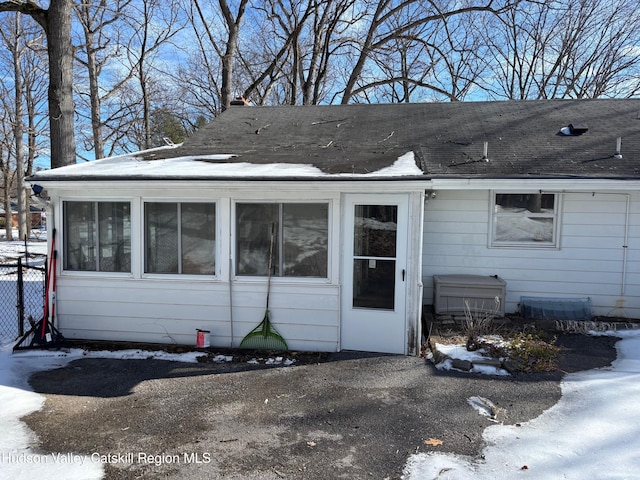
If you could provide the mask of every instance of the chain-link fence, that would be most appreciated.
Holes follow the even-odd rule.
[[[32,256],[19,258],[8,263],[0,263],[0,338],[7,338],[14,339],[24,334],[31,326],[31,322],[36,322],[42,318],[44,310],[44,296],[46,272],[46,256]]]

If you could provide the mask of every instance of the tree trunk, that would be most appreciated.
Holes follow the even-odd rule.
[[[94,47],[94,34],[89,28],[85,30],[85,37],[87,45],[87,65],[91,106],[91,120],[95,158],[97,159],[104,158],[104,142],[102,136],[102,125],[100,116],[101,108],[101,104],[98,79],[98,67],[96,59],[96,51]]]
[[[233,84],[233,66],[237,51],[240,27],[248,0],[241,0],[238,6],[237,16],[234,18],[229,6],[227,0],[219,0],[219,4],[227,25],[228,33],[226,48],[225,52],[221,59],[222,67],[221,96],[221,109],[224,111],[229,107],[233,98],[232,86]]]
[[[529,194],[526,199],[526,207],[528,211],[534,213],[538,213],[542,211],[542,194]]]
[[[24,180],[25,175],[24,160],[24,150],[23,133],[24,129],[23,120],[23,89],[22,57],[21,46],[22,40],[21,15],[17,12],[15,20],[14,40],[12,52],[14,71],[15,113],[14,133],[16,168],[16,197],[18,221],[18,237],[22,240],[27,236],[27,207],[26,194]]]
[[[73,56],[71,35],[72,13],[72,0],[50,0],[48,9],[41,8],[31,1],[25,3],[12,1],[0,2],[0,12],[20,12],[30,16],[42,27],[46,34],[49,71],[49,86],[48,97],[50,128],[51,156],[51,167],[55,168],[76,163],[74,127],[74,108],[72,90],[72,78]]]
[[[2,162],[2,169],[1,173],[3,177],[4,188],[2,190],[2,203],[5,213],[5,233],[7,241],[13,241],[13,234],[11,210],[10,192],[11,186],[11,172],[8,160],[6,162]],[[2,146],[0,144],[0,160],[2,160],[4,153]]]
[[[48,96],[51,140],[51,167],[55,168],[76,163],[74,128],[74,107],[72,89],[72,78],[73,56],[71,37],[72,12],[72,0],[51,0],[46,17],[46,28],[49,74],[49,92]]]

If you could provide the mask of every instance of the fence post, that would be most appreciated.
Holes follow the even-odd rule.
[[[23,278],[22,257],[17,258],[17,310],[18,332],[18,336],[21,337],[24,335],[24,287]]]

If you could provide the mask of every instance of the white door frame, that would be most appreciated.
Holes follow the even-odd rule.
[[[341,305],[341,348],[345,350],[355,350],[390,353],[405,354],[407,350],[407,310],[408,274],[409,194],[345,194],[342,207],[343,231],[342,246],[343,250],[341,274],[342,278]],[[397,207],[396,247],[395,260],[395,283],[393,309],[354,307],[353,295],[354,289],[354,262],[361,257],[354,256],[355,205],[393,205]],[[376,266],[376,259],[370,260],[372,266]]]

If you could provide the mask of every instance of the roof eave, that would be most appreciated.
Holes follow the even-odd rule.
[[[33,176],[26,178],[29,183],[64,182],[76,182],[80,181],[89,182],[145,182],[189,181],[242,182],[265,182],[269,181],[282,182],[309,182],[350,181],[362,182],[367,181],[406,181],[429,180],[429,177],[422,175],[390,176],[378,176],[363,174],[336,174],[321,176],[296,176],[284,177],[262,176],[236,177],[214,176],[155,176],[105,175],[101,176],[85,175],[70,176],[64,175]]]

